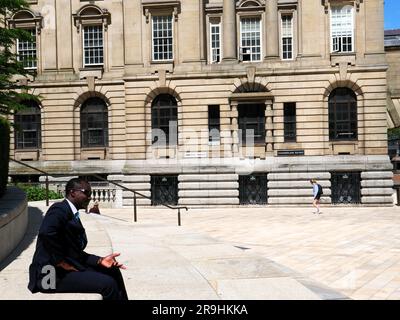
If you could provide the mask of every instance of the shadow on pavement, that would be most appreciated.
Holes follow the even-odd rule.
[[[5,268],[19,256],[22,252],[26,250],[35,239],[38,233],[39,228],[41,223],[43,219],[43,212],[39,209],[35,207],[28,207],[28,222],[27,229],[25,235],[21,241],[17,246],[0,264],[0,272]]]

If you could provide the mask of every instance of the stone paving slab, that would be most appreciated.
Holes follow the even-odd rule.
[[[139,299],[191,299],[195,300],[210,299],[280,299],[280,297],[298,299],[320,299],[328,297],[332,299],[345,299],[346,297],[332,290],[304,277],[268,259],[248,253],[246,248],[232,245],[198,232],[155,220],[152,228],[153,220],[147,221],[140,224],[131,224],[129,217],[125,223],[119,213],[113,210],[107,215],[96,216],[110,235],[114,249],[121,253],[120,260],[129,268],[123,272],[130,298]],[[267,280],[277,286],[280,279],[291,279],[284,288],[294,289],[293,297],[290,290],[284,295],[273,289],[267,289],[262,285],[252,285],[253,281],[263,283]],[[243,291],[235,287],[243,280]],[[163,215],[169,221],[172,217]]]
[[[188,213],[182,214],[182,228],[187,234],[198,233],[208,238],[216,239],[218,243],[246,248],[257,256],[266,258],[289,270],[293,270],[318,284],[318,287],[324,286],[333,290],[319,292],[326,298],[340,299],[347,296],[356,299],[374,299],[378,297],[385,299],[400,299],[400,279],[392,275],[396,273],[400,274],[400,207],[322,206],[322,214],[314,215],[311,207],[287,207],[275,208],[271,207],[190,209]],[[153,225],[158,227],[158,231],[162,230],[164,225],[168,225],[171,230],[176,227],[176,213],[170,210],[147,208],[138,208],[138,221],[133,226],[151,231]],[[111,210],[105,209],[103,214],[127,221],[132,221],[132,209]],[[193,256],[199,253],[188,253]],[[303,281],[298,277],[298,281]]]
[[[322,300],[319,296],[297,281],[291,278],[279,277],[281,278],[263,278],[243,279],[217,280],[217,290],[222,299],[227,300],[305,300]]]
[[[210,216],[207,212],[193,216],[185,215],[185,226],[177,227],[176,222],[176,215],[157,210],[143,210],[140,223],[132,224],[132,210],[106,209],[102,215],[81,215],[88,234],[89,245],[86,251],[95,254],[107,254],[111,252],[120,252],[119,261],[126,265],[127,269],[122,271],[130,299],[180,299],[185,300],[250,299],[347,299],[344,295],[310,278],[300,272],[259,254],[252,244],[223,239],[225,234],[238,236],[247,229],[232,228],[233,219],[226,220],[224,214],[233,214],[231,209]],[[0,269],[0,299],[98,299],[100,295],[38,294],[32,295],[26,288],[28,280],[27,270],[32,258],[38,227],[40,223],[39,214],[47,208],[41,207],[30,209],[32,214],[30,228],[25,239],[8,260],[2,263]],[[205,222],[209,219],[213,220],[206,231],[201,231],[196,224],[189,225],[189,219],[197,218],[197,222]],[[266,232],[262,228],[259,233],[253,232],[260,236]],[[246,214],[255,211],[251,209]],[[244,214],[239,210],[239,216]]]

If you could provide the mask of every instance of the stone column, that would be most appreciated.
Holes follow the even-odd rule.
[[[236,14],[235,5],[236,1],[232,0],[224,0],[223,3],[223,46],[222,50],[223,54],[223,62],[233,62],[237,60],[237,52],[236,29]]]
[[[273,118],[272,101],[266,101],[265,120],[266,136],[265,140],[266,144],[266,156],[273,156],[273,152],[274,148],[273,144],[274,140],[273,135]]]
[[[231,101],[231,122],[232,142],[232,153],[233,157],[237,157],[239,154],[239,141],[238,128],[239,130],[238,123],[238,103],[237,101],[233,101],[232,103]]]
[[[279,49],[278,28],[279,24],[278,23],[278,19],[277,0],[268,0],[266,8],[266,28],[265,32],[266,36],[266,54],[265,59],[275,59],[279,57]]]

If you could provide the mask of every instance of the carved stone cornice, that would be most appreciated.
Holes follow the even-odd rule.
[[[175,21],[178,21],[178,16],[181,10],[181,2],[178,0],[173,1],[165,0],[157,0],[159,1],[151,0],[142,0],[142,4],[143,12],[146,18],[146,23],[150,23],[151,15],[156,12],[165,11],[170,11]]]
[[[82,26],[82,25],[99,24],[103,25],[105,31],[109,30],[108,29],[108,25],[111,24],[111,15],[107,9],[102,9],[94,5],[89,4],[79,9],[77,13],[73,14],[74,24],[77,29],[78,34]]]
[[[35,28],[38,35],[40,35],[42,27],[43,27],[43,18],[41,15],[25,9],[16,13],[10,18],[6,19],[9,28],[20,28],[22,29]]]
[[[329,4],[332,3],[339,3],[343,1],[335,0],[322,0],[322,3],[324,7],[325,11],[325,13],[328,13],[329,11]],[[360,4],[363,3],[363,0],[351,0],[349,1],[354,3],[353,4],[358,12],[360,8]],[[349,2],[348,0],[347,2]]]

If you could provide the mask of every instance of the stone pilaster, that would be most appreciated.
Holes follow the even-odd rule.
[[[266,103],[265,118],[266,126],[265,124],[266,132],[266,140],[265,138],[266,146],[266,156],[273,156],[273,152],[274,148],[273,144],[274,140],[273,135],[273,117],[272,102],[267,101]]]
[[[266,31],[265,29],[266,37],[266,54],[265,59],[275,59],[279,58],[279,50],[278,27],[278,17],[277,4],[277,0],[268,0],[266,7]]]
[[[231,102],[231,123],[232,143],[232,153],[233,157],[237,157],[239,154],[239,138],[238,131],[239,127],[238,126],[238,104],[236,101],[232,101],[234,102]]]
[[[223,62],[233,62],[237,60],[237,52],[236,29],[236,18],[235,1],[231,0],[224,0],[223,3],[223,51],[222,49],[223,55]]]

